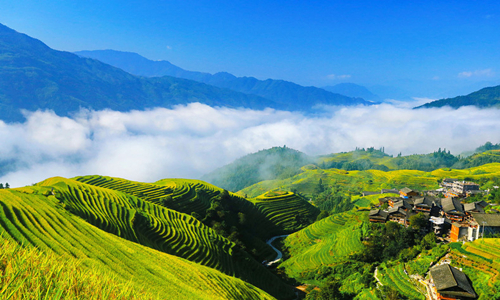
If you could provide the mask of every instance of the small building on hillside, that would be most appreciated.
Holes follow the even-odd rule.
[[[431,268],[430,271],[431,283],[433,283],[436,295],[438,300],[444,299],[448,300],[461,299],[459,300],[468,299],[477,299],[477,295],[470,280],[463,272],[448,264],[444,264]]]
[[[467,203],[463,204],[464,210],[466,214],[466,215],[470,215],[472,212],[479,213],[484,213],[484,207],[483,207],[476,202],[472,202],[474,203]]]
[[[479,185],[475,183],[471,182],[463,181],[457,181],[455,182],[454,182],[451,189],[454,194],[456,194],[461,197],[465,197],[468,193],[470,193],[474,191],[479,191]]]
[[[433,207],[434,206],[435,206],[437,202],[435,198],[433,197],[427,196],[423,196],[425,197],[415,197],[413,200],[413,208],[415,211],[422,212],[430,212]]]
[[[440,185],[441,187],[446,188],[451,188],[453,187],[453,183],[458,181],[458,179],[449,178],[445,178],[441,181]]]
[[[399,194],[399,191],[396,189],[381,189],[381,194],[390,193],[395,194]]]
[[[472,218],[469,223],[470,223],[469,235],[468,237],[470,241],[489,235],[496,234],[500,234],[500,214],[473,213],[472,214]]]
[[[370,222],[379,223],[385,223],[387,220],[389,214],[388,213],[388,212],[378,209],[374,210],[371,210],[369,214],[369,220]]]
[[[399,191],[400,197],[405,198],[409,198],[420,195],[419,194],[419,193],[407,187],[405,187]]]
[[[460,240],[461,239],[467,239],[470,229],[469,225],[463,223],[453,222],[452,225],[450,232],[450,241],[452,242],[456,242]]]
[[[454,222],[460,222],[464,221],[465,215],[462,205],[458,199],[449,198],[445,198],[442,202],[442,208],[443,212],[446,217],[447,218]]]

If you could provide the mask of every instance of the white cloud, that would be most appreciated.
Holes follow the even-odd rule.
[[[327,75],[326,78],[330,80],[338,80],[347,79],[351,78],[351,75],[346,74],[342,75],[330,74],[331,75]]]
[[[460,78],[482,77],[491,77],[495,75],[495,72],[491,69],[483,69],[485,70],[468,71],[464,71],[459,73],[458,76]]]
[[[430,99],[416,99],[413,103],[382,104],[374,106],[344,107],[324,107],[320,115],[310,116],[285,111],[215,108],[196,103],[169,109],[161,108],[145,111],[119,112],[106,110],[102,111],[82,111],[72,118],[60,117],[49,111],[40,111],[26,114],[28,120],[24,123],[6,124],[0,121],[0,163],[10,161],[12,169],[0,178],[0,182],[8,182],[13,186],[27,185],[52,176],[74,177],[78,175],[97,174],[114,176],[141,181],[155,181],[162,178],[175,177],[196,178],[242,156],[262,149],[284,145],[314,155],[352,150],[356,147],[385,147],[387,152],[394,154],[428,153],[440,147],[448,149],[455,153],[470,150],[488,141],[499,143],[500,121],[498,109],[479,109],[472,107],[464,107],[457,110],[442,108],[412,110],[412,106]]]

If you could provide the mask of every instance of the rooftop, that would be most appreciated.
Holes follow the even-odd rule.
[[[479,225],[483,226],[496,227],[500,227],[500,214],[496,214],[476,213],[472,213],[472,215],[474,219]]]
[[[477,296],[469,280],[465,274],[459,270],[447,264],[436,266],[430,269],[430,273],[436,287],[438,293],[461,297],[476,298]]]

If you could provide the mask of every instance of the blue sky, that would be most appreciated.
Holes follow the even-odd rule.
[[[333,85],[340,82],[352,82],[372,87],[387,85],[409,90],[417,97],[431,97],[440,89],[446,96],[474,90],[485,85],[500,84],[500,3],[496,1],[334,1],[108,1],[65,1],[3,0],[0,15],[0,23],[39,39],[55,49],[67,51],[109,49],[135,52],[153,60],[167,60],[187,70],[211,72],[226,71],[236,75],[289,80],[305,85]]]

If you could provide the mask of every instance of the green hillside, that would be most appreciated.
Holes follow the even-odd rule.
[[[279,179],[288,178],[301,172],[300,168],[305,165],[314,162],[314,159],[299,151],[285,147],[275,147],[247,155],[235,161],[208,174],[204,175],[201,179],[228,190],[235,192],[240,190],[246,187],[264,180]]]
[[[500,173],[500,163],[489,163],[481,166],[463,169],[449,169],[451,168],[438,169],[431,172],[412,170],[403,170],[383,171],[377,170],[355,171],[348,171],[336,169],[311,169],[303,168],[304,172],[290,178],[279,180],[271,180],[261,182],[241,190],[239,194],[246,194],[250,197],[254,197],[272,189],[295,190],[309,197],[314,194],[320,179],[325,186],[333,186],[347,195],[359,196],[364,191],[379,191],[382,189],[399,189],[406,187],[418,190],[432,189],[439,188],[438,183],[444,178],[468,179],[477,181],[483,184],[491,185],[498,181]]]
[[[47,186],[54,188],[53,192],[66,210],[82,218],[98,228],[126,239],[169,254],[175,255],[218,270],[228,275],[238,277],[259,287],[278,297],[287,294],[288,288],[275,276],[238,246],[212,229],[202,223],[195,218],[141,199],[141,198],[107,188],[97,187],[69,179],[57,178],[52,178],[38,184],[42,186]]]
[[[442,99],[430,102],[415,108],[427,108],[449,106],[453,108],[458,108],[464,106],[474,106],[482,108],[491,107],[500,107],[500,86],[496,86],[492,87],[488,87],[464,96],[458,96],[458,97]]]
[[[66,260],[76,258],[83,268],[96,268],[117,277],[119,281],[130,282],[134,289],[139,291],[146,287],[151,294],[170,299],[229,299],[272,298],[260,290],[241,280],[218,271],[160,251],[135,243],[99,229],[80,217],[71,213],[71,207],[77,207],[79,203],[86,203],[89,212],[93,203],[102,205],[95,212],[95,216],[104,219],[103,215],[98,216],[98,213],[108,210],[118,210],[120,201],[124,203],[128,200],[137,200],[120,194],[91,188],[85,185],[71,184],[71,180],[62,180],[57,178],[43,184],[53,184],[48,186],[39,186],[8,190],[0,190],[0,228],[3,238],[27,245],[34,246],[48,255],[56,255]],[[109,222],[109,229],[117,228],[117,219]],[[124,204],[118,216],[126,216],[127,211]],[[116,205],[111,205],[104,196],[112,196]],[[64,286],[62,282],[55,282],[57,288]],[[15,286],[21,286],[26,283],[16,282]],[[69,197],[71,193],[75,193],[73,197]]]

